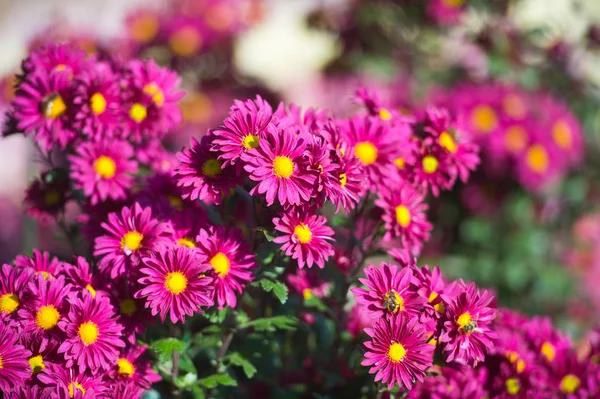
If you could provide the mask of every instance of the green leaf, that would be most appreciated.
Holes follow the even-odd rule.
[[[221,324],[226,319],[228,311],[229,308],[225,308],[220,310],[215,310],[204,313],[204,315],[211,323],[216,324]]]
[[[310,308],[314,308],[321,312],[326,312],[328,311],[328,307],[318,298],[313,295],[308,300],[307,298],[304,302],[305,306]]]
[[[187,389],[195,385],[198,380],[197,375],[194,373],[186,373],[184,376],[180,377],[175,380],[175,383],[178,388]]]
[[[273,332],[278,329],[285,330],[295,330],[298,323],[298,319],[288,316],[278,315],[280,316],[276,316],[267,318],[261,318],[253,320],[241,326],[242,329],[251,327],[258,331],[264,331]]]
[[[203,390],[198,386],[194,386],[192,389],[192,392],[194,396],[194,399],[205,399],[205,394]]]
[[[245,373],[248,378],[252,378],[256,374],[257,370],[255,366],[246,359],[238,352],[234,352],[228,356],[228,360],[229,360],[231,364],[242,367]]]
[[[286,285],[280,282],[267,279],[262,279],[257,282],[259,283],[266,292],[271,292],[271,290],[283,305],[288,299],[288,289]]]
[[[208,377],[199,380],[199,383],[203,386],[207,388],[214,388],[218,385],[233,386],[237,386],[237,382],[233,378],[227,374],[215,374]]]
[[[267,240],[268,241],[270,242],[273,241],[274,237],[265,229],[261,227],[257,227],[256,230],[262,232]]]
[[[185,344],[180,340],[175,338],[169,337],[171,338],[166,338],[155,341],[151,345],[152,351],[156,354],[160,362],[164,363],[170,360],[171,355],[173,351],[180,353],[183,353],[185,349]]]
[[[182,371],[196,375],[197,375],[197,371],[195,366],[190,356],[186,353],[184,353],[180,358],[179,363],[179,367]]]

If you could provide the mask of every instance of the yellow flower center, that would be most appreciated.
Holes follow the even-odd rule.
[[[199,32],[192,27],[183,27],[172,34],[169,40],[169,46],[174,54],[184,57],[194,55],[200,48],[202,44],[202,38]]]
[[[581,380],[576,376],[572,374],[568,374],[562,378],[560,385],[560,389],[562,392],[571,394],[575,392],[580,386],[581,384]]]
[[[221,174],[222,170],[221,165],[222,165],[221,161],[219,161],[215,159],[209,159],[202,164],[202,173],[206,176],[211,178]]]
[[[295,164],[289,157],[285,156],[276,156],[273,163],[273,172],[277,178],[289,178],[293,173],[295,168]]]
[[[388,356],[391,361],[395,363],[403,361],[407,353],[407,352],[403,345],[395,342],[390,345],[388,352]]]
[[[50,305],[40,307],[36,314],[36,325],[40,328],[45,330],[49,330],[56,326],[60,318],[60,315],[58,311],[54,306]]]
[[[438,293],[434,291],[433,290],[429,296],[428,301],[430,303],[431,303],[438,297]]]
[[[434,308],[437,312],[441,313],[444,313],[445,311],[445,307],[443,303],[443,302],[440,301],[440,302],[435,305],[434,304]],[[434,291],[432,291],[428,299],[429,303],[431,303],[438,297],[438,293]]]
[[[339,181],[342,188],[343,187],[347,184],[347,175],[345,173],[341,173],[339,177]]]
[[[147,94],[152,97],[153,102],[159,107],[161,107],[164,103],[165,99],[163,91],[160,88],[156,83],[152,82],[147,84],[143,87],[143,92]]]
[[[519,393],[520,389],[520,383],[518,379],[516,378],[510,378],[505,381],[505,385],[507,392],[511,395],[516,395]]]
[[[174,209],[179,210],[183,210],[184,206],[183,200],[180,197],[172,195],[168,195],[166,196],[170,204]]]
[[[552,362],[555,357],[556,353],[556,351],[554,345],[548,342],[544,342],[541,347],[540,350],[541,354],[549,361],[547,362]]]
[[[310,242],[312,239],[312,233],[310,229],[307,225],[301,223],[296,226],[294,230],[294,234],[298,239],[298,240],[301,244],[305,244]]]
[[[531,170],[537,173],[543,173],[547,171],[549,164],[549,160],[548,153],[542,145],[538,144],[533,144],[528,150],[526,156],[527,164]]]
[[[121,243],[121,249],[127,251],[134,251],[139,249],[144,238],[142,234],[138,232],[134,231],[129,231],[131,232],[126,233],[124,237],[122,238]]]
[[[424,172],[430,174],[436,172],[438,168],[439,164],[438,160],[434,157],[429,155],[423,158],[422,163],[423,168]]]
[[[189,248],[196,248],[196,243],[192,240],[186,237],[182,237],[177,240],[177,243],[182,246],[185,246]]]
[[[46,368],[46,367],[43,361],[43,357],[41,355],[37,355],[32,357],[28,359],[31,369],[32,374],[37,374]]]
[[[136,311],[137,309],[135,301],[131,299],[124,299],[120,304],[120,310],[121,314],[123,314],[129,316],[133,315]]]
[[[404,169],[406,163],[404,159],[400,157],[394,160],[394,162],[398,169]]]
[[[494,130],[497,126],[498,122],[497,116],[493,108],[487,105],[480,105],[475,107],[472,113],[471,117],[471,121],[473,125],[480,133],[487,134]]]
[[[447,132],[443,132],[440,136],[439,138],[439,142],[440,146],[441,146],[451,153],[455,153],[457,150],[457,146],[455,141],[452,135]]]
[[[98,327],[94,322],[89,321],[81,324],[79,327],[78,331],[80,338],[85,345],[89,345],[93,344],[97,341],[99,333]]]
[[[518,359],[518,354],[515,352],[511,351],[507,351],[505,355],[509,361],[511,363],[515,363]]]
[[[393,290],[389,290],[384,296],[382,302],[382,306],[388,311],[392,313],[396,313],[400,311],[404,310],[404,301],[400,294]]]
[[[157,18],[153,15],[142,15],[133,20],[129,28],[129,33],[132,39],[137,42],[142,43],[146,43],[150,41],[155,37],[159,30],[159,23]]]
[[[137,123],[140,123],[147,118],[147,111],[146,107],[141,104],[137,103],[134,103],[131,107],[129,111],[129,115],[131,119]]]
[[[520,120],[524,119],[527,113],[527,109],[525,103],[523,99],[520,95],[514,94],[509,94],[504,98],[502,103],[504,111],[507,115],[516,120]]]
[[[572,144],[572,135],[571,130],[568,124],[563,120],[559,120],[553,125],[552,130],[552,135],[553,139],[558,146],[564,149],[569,149]]]
[[[77,389],[83,394],[81,395],[85,395],[86,390],[84,389],[82,385],[78,382],[77,382],[74,381],[69,384],[68,389],[70,398],[73,398],[75,394],[75,389]]]
[[[411,216],[410,212],[407,207],[406,207],[402,205],[398,205],[395,209],[396,219],[397,223],[399,224],[404,228],[406,228],[411,222]]]
[[[513,153],[517,153],[522,151],[526,147],[527,143],[527,133],[523,127],[519,126],[512,126],[507,129],[505,134],[504,141],[505,146],[509,152]]]
[[[185,291],[187,284],[187,279],[185,275],[178,271],[176,272],[171,272],[166,275],[165,282],[165,286],[169,292],[175,295],[178,295]]]
[[[248,150],[253,149],[259,147],[259,141],[260,141],[259,137],[255,135],[250,134],[245,136],[242,143],[244,147]]]
[[[391,120],[392,116],[391,112],[387,109],[385,108],[381,108],[379,111],[379,115],[381,119],[386,120]]]
[[[313,296],[313,294],[311,290],[312,289],[306,288],[302,291],[303,297],[306,301],[307,300],[311,299]]]
[[[364,165],[368,166],[376,162],[378,154],[377,148],[370,142],[361,142],[356,144],[354,149],[354,153]]]
[[[95,159],[94,165],[94,169],[99,176],[104,179],[110,179],[114,177],[116,173],[116,162],[111,158],[107,156],[103,155]]]
[[[11,313],[16,310],[20,303],[19,298],[16,294],[12,293],[6,293],[0,297],[0,312],[5,313]]]
[[[89,291],[93,299],[96,295],[96,290],[89,284],[87,284],[85,288],[88,292]]]
[[[41,274],[45,281],[46,280],[49,278],[53,278],[53,275],[45,271],[39,271],[41,272],[36,272],[37,275],[37,273]]]
[[[63,115],[67,108],[65,103],[61,96],[55,93],[49,96],[43,100],[42,105],[42,110],[46,118],[50,119],[54,119],[59,117]]]
[[[130,377],[134,374],[135,370],[135,368],[131,362],[124,358],[120,358],[117,363],[118,367],[118,373],[125,376]]]
[[[523,359],[519,359],[516,364],[516,369],[518,373],[522,373],[524,370],[526,366],[526,364]]]
[[[3,359],[1,355],[0,356],[0,369],[4,368],[3,367]]]
[[[229,273],[230,267],[230,260],[223,252],[219,252],[211,258],[209,262],[213,268],[216,273],[221,277],[225,277]]]
[[[53,206],[58,205],[61,201],[61,196],[59,192],[55,190],[50,190],[45,194],[44,199],[45,203],[49,206]]]
[[[105,97],[101,94],[100,93],[96,93],[91,96],[90,101],[90,106],[94,114],[99,115],[103,114],[105,112],[106,108],[106,101]]]

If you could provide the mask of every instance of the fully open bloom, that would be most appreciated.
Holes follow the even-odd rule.
[[[3,323],[0,323],[0,392],[8,393],[23,386],[26,379],[30,377],[31,370],[28,359],[32,353],[27,350],[21,345],[17,344],[19,337],[15,331]]]
[[[73,79],[78,76],[80,72],[89,68],[90,64],[88,59],[86,59],[86,54],[82,49],[66,44],[58,44],[49,42],[44,44],[38,49],[32,51],[28,58],[23,61],[22,66],[23,71],[27,74],[34,73],[41,73],[64,72],[69,80]]]
[[[254,276],[250,269],[255,267],[254,257],[243,238],[241,230],[237,229],[229,229],[222,226],[216,226],[200,230],[196,240],[198,245],[197,249],[205,256],[216,275],[214,300],[221,310],[226,306],[235,308],[237,301],[235,292],[241,293],[246,284],[252,280]]]
[[[365,359],[360,363],[364,366],[370,366],[369,374],[376,373],[375,380],[386,384],[390,390],[396,384],[411,389],[416,380],[423,381],[426,371],[432,364],[434,347],[426,343],[426,333],[416,319],[401,314],[396,317],[389,319],[380,319],[376,321],[372,328],[366,328],[365,331],[372,339],[365,342],[366,352]]]
[[[136,292],[135,298],[146,298],[145,307],[151,310],[152,315],[159,314],[163,323],[169,312],[170,320],[174,323],[185,321],[185,316],[191,316],[195,313],[202,313],[200,306],[213,306],[213,299],[214,281],[212,277],[206,275],[211,269],[210,265],[206,263],[206,258],[200,253],[190,248],[183,246],[177,246],[162,252],[153,252],[149,255],[142,258],[143,265],[140,270],[141,277],[138,281],[143,288]]]
[[[92,205],[102,202],[108,199],[118,200],[127,198],[127,192],[133,185],[134,175],[138,170],[137,163],[132,158],[134,154],[133,146],[124,141],[107,140],[107,141],[85,143],[78,146],[76,155],[68,156],[71,163],[71,176],[74,188],[81,189]]]
[[[71,295],[68,299],[70,306],[69,314],[58,322],[58,327],[66,334],[66,338],[58,349],[58,353],[64,354],[66,368],[77,366],[80,373],[84,373],[86,370],[95,375],[106,371],[118,360],[119,348],[126,346],[121,338],[123,327],[117,321],[112,305],[107,296],[97,296],[93,299],[91,293],[85,292],[80,296]]]
[[[333,241],[334,231],[326,225],[327,219],[323,216],[313,215],[306,213],[302,214],[298,211],[294,211],[287,213],[280,218],[274,218],[273,221],[276,230],[284,234],[277,237],[272,241],[281,245],[281,249],[287,255],[297,260],[299,268],[303,268],[305,265],[310,268],[315,264],[323,269],[326,260],[334,253],[332,244],[328,241]]]
[[[3,264],[0,270],[0,320],[4,320],[13,316],[16,316],[16,311],[21,305],[27,293],[28,288],[28,284],[33,274],[31,269],[23,269],[5,264]]]
[[[324,297],[330,284],[319,278],[318,274],[314,270],[298,269],[295,274],[289,274],[287,280],[289,285],[306,300],[315,297],[320,298]]]
[[[161,380],[161,377],[152,370],[151,364],[145,355],[147,347],[142,345],[129,346],[122,350],[119,358],[116,363],[110,371],[109,375],[121,384],[128,385],[135,387],[148,389],[152,384]]]
[[[50,255],[48,251],[41,252],[37,249],[33,249],[31,257],[23,255],[17,256],[14,261],[15,266],[23,268],[31,268],[36,274],[40,274],[45,278],[53,278],[63,271],[65,263],[60,261],[55,257]]]
[[[84,399],[96,397],[102,397],[107,388],[106,384],[102,382],[102,375],[79,372],[74,368],[66,368],[61,365],[53,365],[42,372],[39,376],[40,381],[52,387],[52,393],[59,396],[52,396],[52,398],[57,397],[61,399],[73,398],[80,399]]]

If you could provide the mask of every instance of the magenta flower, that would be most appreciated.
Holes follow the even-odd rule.
[[[67,398],[84,399],[97,397],[102,398],[108,385],[102,382],[103,374],[94,374],[79,372],[73,368],[66,368],[61,365],[54,365],[49,367],[39,374],[40,381],[52,387],[53,394],[52,398],[69,399]]]
[[[98,294],[102,295],[107,293],[99,288],[104,288],[107,282],[97,273],[93,273],[88,261],[79,255],[76,259],[76,265],[67,264],[65,268],[65,273],[68,278],[68,281],[73,285],[74,291],[80,290],[81,291],[87,290],[91,294],[93,299]]]
[[[32,353],[22,346],[17,344],[19,337],[17,333],[8,326],[0,322],[0,363],[2,367],[0,367],[0,392],[8,393],[25,385],[25,381],[31,376],[31,369],[28,360]]]
[[[287,280],[289,286],[298,293],[302,295],[305,300],[307,300],[313,297],[322,298],[324,297],[330,284],[319,278],[318,274],[313,270],[308,271],[304,269],[298,269],[295,274],[288,275]]]
[[[84,195],[90,198],[90,204],[95,205],[108,199],[119,200],[127,198],[127,190],[133,186],[134,176],[138,170],[137,163],[132,159],[134,152],[133,148],[128,142],[111,140],[94,143],[90,142],[78,145],[76,155],[68,156],[71,163],[71,176],[74,188],[82,190]]]
[[[31,269],[24,269],[3,264],[0,270],[0,320],[4,321],[7,319],[14,319],[17,314],[15,312],[22,304],[28,293],[29,289],[28,285],[32,278],[33,274]]]
[[[198,245],[197,249],[207,258],[216,275],[215,282],[215,302],[221,309],[227,306],[235,308],[237,301],[235,292],[242,293],[243,289],[248,282],[252,281],[254,277],[251,270],[256,266],[254,257],[243,238],[241,230],[237,229],[228,229],[222,226],[216,226],[200,230],[196,240]]]
[[[391,318],[399,314],[406,314],[410,316],[418,316],[426,303],[426,299],[418,294],[418,282],[414,276],[413,271],[409,268],[404,268],[400,270],[398,266],[382,262],[379,268],[372,264],[363,270],[366,277],[358,280],[368,288],[353,288],[351,291],[356,297],[357,302],[362,305],[369,314],[371,318],[376,319],[383,317]]]
[[[441,24],[451,24],[459,22],[460,19],[464,12],[465,6],[468,2],[467,0],[428,0],[427,7],[427,15],[433,20]]]
[[[107,296],[97,296],[93,299],[90,293],[84,292],[81,297],[73,295],[68,298],[70,309],[68,315],[58,322],[58,326],[66,335],[66,340],[59,346],[58,353],[64,354],[66,368],[70,368],[76,365],[82,374],[87,370],[94,375],[101,374],[109,369],[118,360],[119,348],[126,346],[120,338],[122,334],[123,326],[118,323],[114,310]]]
[[[386,233],[383,240],[400,239],[402,247],[415,254],[419,253],[424,243],[429,240],[432,225],[427,221],[426,214],[428,207],[425,203],[424,198],[424,194],[420,191],[407,184],[402,184],[394,189],[380,191],[380,198],[375,201],[376,205],[384,211],[382,219],[385,223]]]
[[[143,265],[140,270],[141,278],[137,281],[144,287],[135,293],[134,298],[146,298],[145,307],[150,309],[152,315],[160,314],[160,320],[164,322],[168,312],[171,322],[176,323],[185,321],[185,316],[191,316],[195,313],[202,313],[200,306],[210,307],[214,304],[213,297],[214,281],[212,277],[205,275],[211,270],[210,265],[205,263],[206,258],[195,250],[182,246],[177,246],[162,252],[153,252],[142,258]]]
[[[327,220],[324,216],[312,215],[306,212],[293,211],[285,214],[280,218],[274,218],[273,222],[276,231],[283,233],[281,236],[276,237],[273,241],[281,245],[281,250],[285,252],[286,256],[290,256],[297,260],[299,268],[303,268],[305,265],[310,268],[314,264],[324,269],[325,261],[334,254],[333,245],[328,241],[333,241],[334,231],[326,225]]]
[[[474,366],[485,359],[485,353],[494,348],[493,340],[498,336],[492,330],[492,324],[497,311],[489,306],[494,298],[485,290],[481,293],[473,283],[466,285],[461,279],[457,288],[458,293],[455,298],[449,298],[442,294],[442,299],[447,303],[445,319],[439,341],[447,362],[455,361],[459,363]]]
[[[242,160],[247,164],[243,167],[249,174],[249,178],[259,183],[250,191],[250,195],[261,194],[266,194],[267,205],[271,205],[277,200],[282,206],[291,205],[299,205],[310,200],[315,180],[314,172],[308,171],[304,155],[308,144],[305,138],[296,131],[296,127],[293,126],[285,130],[274,128],[267,130],[267,138],[259,141],[259,147],[242,155]]]
[[[58,44],[49,42],[42,45],[42,47],[34,51],[23,61],[22,66],[23,70],[26,74],[33,73],[47,73],[47,74],[59,72],[64,73],[70,80],[79,75],[84,70],[90,68],[90,62],[86,58],[86,53],[82,50],[66,44]]]
[[[353,337],[356,337],[363,333],[363,330],[368,327],[372,326],[373,320],[363,306],[357,303],[356,302],[349,313],[346,327],[347,329]]]
[[[532,349],[535,351],[539,359],[542,364],[553,364],[558,353],[563,353],[571,347],[571,342],[569,338],[553,327],[551,320],[547,317],[536,316],[521,324],[524,331],[524,335]]]
[[[116,363],[109,372],[109,376],[120,385],[127,385],[138,388],[149,389],[153,383],[160,381],[161,377],[152,370],[151,364],[144,355],[147,347],[141,345],[127,346],[122,352]]]
[[[41,274],[45,278],[51,278],[56,276],[62,272],[66,264],[60,261],[55,257],[51,257],[47,251],[41,252],[35,248],[32,252],[32,257],[21,255],[17,256],[14,262],[15,266],[23,268],[31,268],[37,274]]]
[[[94,256],[102,256],[98,264],[100,270],[104,272],[109,270],[112,278],[130,273],[139,263],[141,256],[153,251],[159,251],[170,246],[172,242],[172,233],[170,225],[152,218],[151,208],[143,208],[136,202],[132,207],[124,207],[119,214],[111,212],[108,216],[108,223],[102,223],[102,228],[109,234],[95,238]]]
[[[223,198],[230,194],[231,189],[235,188],[238,182],[238,179],[232,166],[224,166],[222,161],[218,160],[219,154],[210,150],[212,144],[215,138],[214,134],[210,133],[201,138],[200,143],[193,138],[190,139],[190,148],[184,148],[182,152],[177,153],[177,157],[181,163],[175,168],[174,175],[174,179],[181,190],[183,199],[196,200],[198,199],[205,202],[219,204],[222,202]]]
[[[532,138],[531,142],[523,152],[517,157],[517,178],[525,188],[532,191],[536,191],[544,187],[555,180],[562,172],[564,161],[564,157],[548,142],[547,138],[540,139]]]
[[[64,211],[65,204],[69,199],[69,181],[56,173],[48,172],[43,172],[40,177],[32,182],[26,191],[25,196],[25,202],[27,207],[27,211],[29,215],[41,221],[45,221],[50,218],[55,216]]]
[[[17,121],[17,126],[26,136],[33,135],[35,140],[43,150],[48,151],[55,145],[64,149],[76,135],[69,125],[70,99],[68,90],[69,86],[68,75],[64,72],[48,73],[37,73],[30,76],[20,84],[13,102],[14,112],[14,117]]]
[[[418,323],[416,318],[409,318],[401,313],[396,317],[389,319],[381,319],[376,321],[372,328],[366,328],[365,332],[373,339],[364,343],[367,350],[361,363],[364,366],[370,366],[369,373],[375,374],[375,380],[386,384],[390,390],[395,385],[403,386],[410,390],[416,380],[423,382],[428,368],[432,366],[434,347],[426,343],[425,331]]]

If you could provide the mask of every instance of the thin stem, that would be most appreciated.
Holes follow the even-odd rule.
[[[222,360],[225,356],[232,341],[235,331],[236,330],[232,330],[222,339],[222,345],[217,354],[216,357],[215,371],[218,372],[222,362]],[[212,399],[212,389],[208,389],[206,395],[206,399]]]

